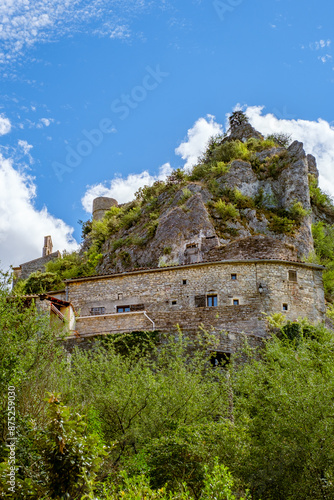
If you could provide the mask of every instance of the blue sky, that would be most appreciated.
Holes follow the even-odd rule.
[[[80,240],[80,227],[76,221],[90,218],[88,211],[94,195],[111,195],[123,202],[129,200],[140,185],[165,176],[172,168],[190,166],[205,146],[209,136],[225,128],[226,117],[238,104],[246,110],[252,122],[261,132],[288,131],[293,138],[303,141],[308,152],[317,155],[322,186],[334,195],[333,165],[334,159],[334,116],[332,98],[334,86],[333,33],[334,3],[329,1],[267,0],[178,0],[122,0],[4,0],[0,6],[0,210],[0,259],[3,265],[17,264],[40,255],[44,235],[51,234],[57,249],[73,249]]]

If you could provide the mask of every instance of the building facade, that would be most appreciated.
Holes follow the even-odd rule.
[[[77,313],[75,331],[80,338],[113,333],[146,330],[157,330],[165,332],[173,332],[178,324],[183,331],[190,333],[198,331],[201,325],[218,335],[225,331],[222,341],[225,352],[232,352],[238,347],[240,334],[245,334],[255,339],[263,339],[266,335],[266,315],[281,311],[290,321],[306,316],[313,324],[324,320],[325,306],[322,276],[323,267],[318,265],[280,259],[241,259],[194,263],[166,268],[144,269],[110,275],[79,278],[68,280],[66,284],[66,300],[70,301]]]

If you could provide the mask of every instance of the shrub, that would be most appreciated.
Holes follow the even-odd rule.
[[[131,241],[133,245],[142,246],[144,246],[146,242],[145,239],[145,238],[138,236],[132,236]]]
[[[159,210],[155,210],[157,211],[150,212],[149,216],[151,220],[156,220],[158,219],[160,215],[160,211]]]
[[[237,207],[241,209],[249,208],[253,208],[254,206],[254,202],[252,198],[248,196],[244,195],[236,188],[234,188],[233,193],[233,200]]]
[[[187,188],[183,188],[182,191],[182,195],[179,201],[178,200],[178,205],[183,205],[189,198],[193,196],[193,193]]]
[[[81,226],[82,227],[81,234],[82,239],[85,239],[90,233],[92,229],[92,222],[91,220],[85,221],[79,220],[78,222]]]
[[[234,141],[227,141],[222,144],[215,149],[212,154],[212,159],[218,162],[230,163],[232,161],[236,159],[244,160],[245,161],[249,161],[250,157],[250,153],[245,143],[238,140]]]
[[[109,221],[104,218],[101,220],[94,220],[92,223],[91,240],[93,245],[95,245],[97,250],[101,250],[102,246],[108,237],[110,233],[110,231],[108,226],[108,222]]]
[[[194,166],[190,174],[190,180],[195,181],[200,180],[207,177],[209,174],[211,170],[211,165],[206,163],[198,163],[200,164]]]
[[[329,261],[334,260],[334,227],[329,225],[322,221],[320,221],[317,223],[312,225],[312,232],[316,254],[320,257],[321,261],[325,263]]]
[[[230,168],[230,164],[226,164],[225,162],[219,161],[218,161],[215,166],[213,166],[211,170],[212,170],[213,174],[217,177],[225,175],[229,170]]]
[[[166,183],[163,181],[155,181],[152,186],[145,186],[141,188],[139,188],[137,192],[136,191],[135,196],[138,201],[147,202],[153,197],[154,198],[158,197],[160,193],[162,193],[166,188]]]
[[[220,199],[218,201],[214,203],[214,207],[217,212],[221,218],[225,220],[228,219],[235,218],[239,218],[240,214],[237,208],[231,203],[227,203]]]
[[[187,180],[188,176],[185,171],[179,168],[175,170],[167,177],[167,185],[175,185],[184,183]]]
[[[274,215],[273,215],[268,227],[272,231],[276,233],[278,233],[287,234],[292,233],[295,228],[295,222],[292,220],[284,216]]]
[[[123,250],[121,251],[120,251],[118,255],[124,267],[129,267],[131,264],[131,256],[128,251]]]
[[[47,271],[55,273],[59,276],[61,283],[66,279],[82,276],[88,276],[96,272],[96,267],[99,263],[103,255],[96,250],[96,245],[92,245],[88,251],[80,254],[76,252],[68,253],[65,252],[60,258],[49,262],[45,266]]]
[[[31,274],[28,278],[25,283],[24,292],[27,294],[37,294],[56,289],[62,284],[60,276],[58,274],[51,272],[42,272],[38,271]]]
[[[127,212],[123,215],[120,221],[120,227],[127,229],[134,225],[139,219],[141,214],[141,211],[140,207],[136,207],[132,208]]]
[[[324,211],[330,215],[334,216],[334,205],[331,196],[325,193],[318,187],[317,180],[314,176],[309,176],[309,182],[310,196],[312,204],[318,207],[319,209]]]
[[[259,139],[252,137],[247,140],[246,145],[250,152],[251,151],[256,152],[260,152],[269,149],[274,148],[276,145],[274,141],[270,139],[262,140],[264,139]]]
[[[301,202],[295,201],[289,211],[290,215],[291,218],[297,222],[301,222],[303,218],[307,216],[310,212],[304,208]]]
[[[276,145],[287,148],[291,142],[291,135],[282,133],[275,133],[270,135],[269,135],[265,138],[268,140],[269,140],[273,141]]]
[[[159,224],[159,220],[155,220],[151,222],[147,225],[147,234],[148,238],[153,238],[156,232],[157,228]]]
[[[83,417],[62,404],[59,399],[59,395],[50,395],[47,401],[49,402],[47,430],[35,430],[38,444],[41,450],[48,475],[48,490],[54,498],[62,497],[66,498],[79,499],[87,490],[86,477],[94,481],[97,472],[101,465],[104,458],[107,454],[98,436],[86,434],[86,423]]]

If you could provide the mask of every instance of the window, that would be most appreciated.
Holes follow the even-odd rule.
[[[132,305],[127,305],[117,306],[117,313],[141,311],[145,309],[145,305],[143,304],[136,304]]]
[[[182,284],[185,285],[187,284],[187,280],[185,279],[183,279]]]
[[[283,311],[288,311],[288,304],[284,303],[283,306]]]
[[[135,304],[130,306],[130,311],[133,312],[137,311],[141,311],[145,309],[145,305],[143,304]]]
[[[236,305],[234,306],[239,305],[239,299],[233,299],[233,305]]]
[[[207,298],[207,306],[210,307],[216,307],[218,304],[218,299],[217,295],[208,295]]]
[[[171,303],[173,304],[171,305],[176,305],[177,303],[176,299],[175,301],[174,299]]]
[[[117,306],[117,313],[131,312],[130,311],[130,306]]]
[[[123,294],[122,293],[118,293],[118,300],[122,300],[123,296]]]
[[[210,361],[213,367],[215,367],[219,366],[224,367],[230,362],[230,358],[231,354],[230,353],[220,352],[212,352],[210,359]]]
[[[293,282],[297,282],[297,272],[292,270],[289,270],[288,275],[289,281]]]
[[[198,295],[200,296],[195,296],[195,307],[205,307],[206,305],[206,296],[204,295]]]
[[[91,307],[90,314],[93,315],[100,315],[105,314],[105,307],[93,307],[92,309]]]
[[[231,274],[231,280],[237,280],[237,274]]]

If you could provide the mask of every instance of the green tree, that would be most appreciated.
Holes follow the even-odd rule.
[[[292,334],[295,329],[289,328],[291,334],[282,336],[282,341],[275,337],[266,343],[262,359],[244,365],[240,371],[236,373],[234,389],[238,395],[235,400],[235,406],[237,421],[243,423],[247,422],[249,441],[248,454],[238,473],[249,484],[255,499],[278,500],[288,499],[299,500],[331,499],[334,494],[334,424],[333,411],[334,389],[334,340],[333,333],[325,330],[323,326],[313,327],[304,323],[299,323],[298,336]]]

